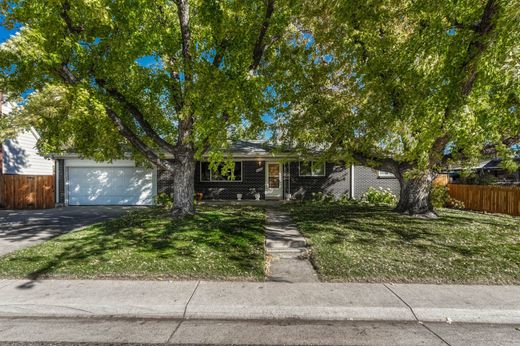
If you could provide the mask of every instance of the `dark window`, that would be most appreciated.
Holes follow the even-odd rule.
[[[313,161],[308,161],[306,162],[300,162],[299,165],[299,175],[302,176],[325,176],[325,163],[321,163]]]
[[[224,163],[219,164],[216,170],[211,170],[209,162],[201,162],[200,181],[206,182],[223,181],[242,181],[242,161],[235,161],[233,171],[229,169],[227,171],[223,171]]]

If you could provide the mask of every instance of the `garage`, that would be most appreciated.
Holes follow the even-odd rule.
[[[103,166],[99,164],[95,164],[88,166],[83,161],[81,167],[69,166],[66,167],[67,196],[66,197],[67,204],[71,206],[90,205],[149,205],[153,204],[154,189],[154,170],[135,166],[126,162],[124,166],[118,166],[114,164]]]

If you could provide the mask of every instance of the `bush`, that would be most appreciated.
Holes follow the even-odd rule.
[[[364,202],[376,205],[395,205],[397,201],[397,197],[388,189],[384,189],[380,187],[378,189],[371,187],[363,194],[362,199]]]
[[[455,209],[465,209],[465,207],[464,202],[463,202],[451,197],[449,197],[449,201],[446,203],[446,207],[452,208]]]
[[[435,208],[438,208],[445,207],[450,200],[450,195],[449,195],[447,186],[433,186],[431,192],[431,196],[430,196],[432,204]]]
[[[154,199],[155,205],[162,207],[166,209],[172,209],[173,207],[173,199],[168,194],[164,193],[161,193],[154,197]]]
[[[436,208],[447,207],[457,209],[463,209],[466,207],[462,201],[457,200],[449,195],[447,186],[433,186],[431,193],[431,197],[432,205]]]
[[[312,200],[316,202],[320,202],[329,203],[334,201],[335,200],[334,195],[329,193],[325,194],[321,192],[316,192],[318,193],[312,193]]]

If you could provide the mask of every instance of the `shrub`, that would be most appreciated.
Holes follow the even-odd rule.
[[[312,200],[316,202],[320,202],[329,203],[334,201],[335,200],[334,195],[329,193],[325,194],[321,192],[315,192],[317,193],[312,193]]]
[[[166,209],[170,209],[173,208],[173,199],[168,194],[164,193],[161,193],[156,196],[155,197],[155,201],[154,201],[156,205],[162,207]]]
[[[457,209],[463,209],[466,207],[462,201],[457,200],[449,195],[447,186],[433,186],[431,193],[431,197],[432,205],[436,208],[447,207]]]
[[[450,196],[449,199],[446,204],[446,207],[457,209],[465,209],[465,207],[464,202],[458,200]]]
[[[363,193],[362,200],[364,202],[376,205],[393,205],[397,203],[397,198],[389,189],[385,189],[381,188],[377,189],[371,186],[364,195]]]
[[[430,196],[432,204],[435,208],[438,208],[445,207],[449,201],[451,197],[449,195],[447,186],[433,186],[431,192],[431,196]]]

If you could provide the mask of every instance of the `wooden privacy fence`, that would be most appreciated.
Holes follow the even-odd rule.
[[[0,175],[0,205],[9,209],[19,209],[34,208],[38,209],[53,208],[55,205],[55,191],[54,176],[39,176],[17,175]]]
[[[450,196],[464,203],[465,208],[473,210],[482,211],[493,213],[500,213],[518,216],[520,216],[520,187],[508,186],[482,185],[448,184],[448,189]]]

